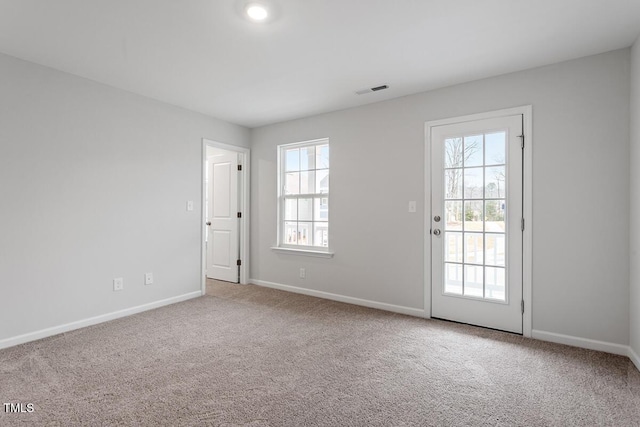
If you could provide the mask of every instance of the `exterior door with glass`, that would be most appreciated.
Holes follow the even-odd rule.
[[[432,317],[455,321],[522,334],[522,294],[523,290],[522,257],[523,179],[522,114],[431,126],[429,128],[431,147],[431,235],[432,281],[431,287]]]

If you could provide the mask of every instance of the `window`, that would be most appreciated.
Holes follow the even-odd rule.
[[[279,161],[279,184],[278,199],[279,207],[278,228],[279,232],[278,241],[278,247],[299,250],[328,252],[329,242],[328,228],[329,224],[329,142],[327,138],[299,143],[280,145],[278,149]]]

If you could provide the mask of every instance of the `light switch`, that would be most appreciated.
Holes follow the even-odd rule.
[[[416,201],[409,201],[408,210],[408,212],[413,213],[415,213],[417,208],[416,205]]]
[[[187,201],[187,211],[192,211],[194,210],[194,206],[193,201]]]

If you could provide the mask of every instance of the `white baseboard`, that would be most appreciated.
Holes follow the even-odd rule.
[[[544,331],[537,330],[532,330],[532,338],[572,346],[610,353],[618,355],[629,356],[630,346],[583,338]]]
[[[200,297],[203,292],[197,291],[129,308],[73,322],[32,332],[25,334],[0,340],[0,349],[6,348],[44,338],[89,326],[128,316],[194,298]]]
[[[423,318],[425,317],[425,311],[421,309],[395,305],[351,297],[320,291],[303,288],[266,281],[251,278],[248,282],[261,286],[311,296],[340,302],[373,308]]]
[[[629,346],[628,351],[628,356],[634,364],[639,371],[640,371],[640,356],[634,350],[631,346]]]

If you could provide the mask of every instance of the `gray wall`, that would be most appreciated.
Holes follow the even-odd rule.
[[[200,290],[201,170],[201,137],[248,147],[250,131],[240,127],[4,55],[0,56],[0,340]],[[124,277],[124,292],[112,292],[113,277]],[[155,284],[143,286],[144,272],[154,272]],[[186,212],[186,200],[195,201],[194,212]]]
[[[630,344],[636,355],[640,356],[640,234],[640,108],[640,39],[638,39],[633,47],[631,55],[631,154],[630,158],[631,166],[631,216],[632,220],[630,226],[630,258],[631,273],[630,290]]]
[[[259,128],[252,130],[252,219],[251,278],[413,308],[424,308],[423,213],[430,208],[425,200],[424,165],[424,121],[533,104],[534,217],[533,222],[533,329],[628,345],[629,321],[629,50],[627,49],[470,83],[365,106]],[[276,243],[276,145],[329,136],[331,145],[330,244],[336,255],[332,260],[277,254],[269,248]],[[408,200],[418,200],[418,214],[407,213]],[[306,267],[306,279],[298,279],[298,268]]]

